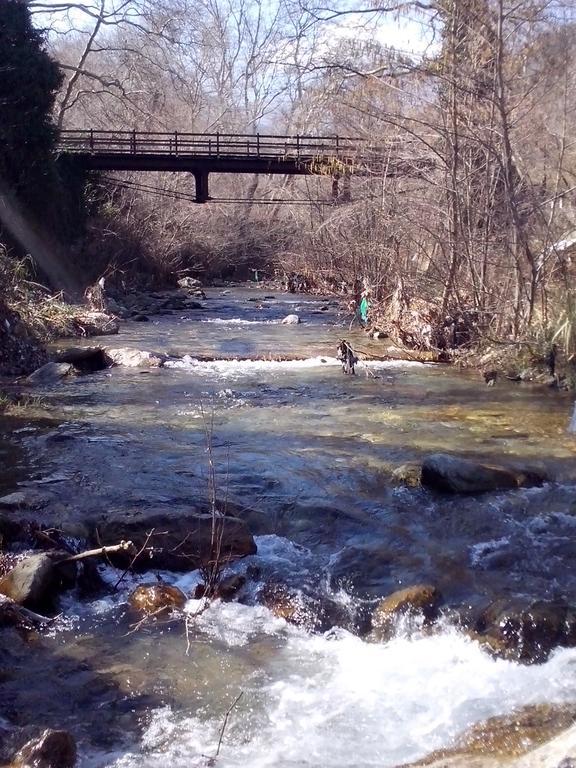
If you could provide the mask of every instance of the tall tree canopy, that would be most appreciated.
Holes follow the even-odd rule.
[[[32,26],[28,5],[16,0],[4,0],[0,5],[0,178],[17,193],[19,200],[32,208],[38,208],[46,191],[46,182],[52,175],[51,151],[55,142],[56,131],[51,117],[56,94],[63,80],[58,65],[45,51],[43,34]]]

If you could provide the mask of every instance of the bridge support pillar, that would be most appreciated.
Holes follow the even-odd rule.
[[[342,177],[340,174],[335,174],[332,178],[332,197],[335,202],[351,202],[351,177],[349,172],[345,172]],[[342,181],[342,185],[340,188],[340,181]]]
[[[195,179],[195,199],[196,203],[206,203],[209,199],[209,195],[208,172],[202,171],[204,172],[196,172],[193,174]]]

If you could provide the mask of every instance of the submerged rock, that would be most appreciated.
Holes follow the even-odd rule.
[[[334,589],[343,588],[357,595],[376,598],[393,590],[392,567],[395,561],[394,551],[386,544],[373,543],[364,545],[353,545],[345,548],[338,556],[332,565],[330,572],[330,582]]]
[[[311,632],[324,632],[336,626],[347,628],[351,628],[352,622],[350,616],[344,607],[326,597],[313,597],[278,583],[269,583],[264,586],[259,595],[260,601],[277,617]]]
[[[526,663],[539,663],[545,661],[552,650],[558,646],[576,646],[576,612],[571,607],[561,603],[541,601],[537,601],[527,604],[521,601],[501,599],[493,602],[483,610],[477,619],[475,627],[475,637],[497,656]]]
[[[129,596],[128,601],[132,608],[144,614],[156,614],[169,611],[175,609],[181,610],[184,606],[186,602],[186,596],[179,588],[161,583],[156,583],[152,584],[144,584],[137,587]]]
[[[299,316],[295,314],[288,314],[281,322],[281,324],[289,325],[293,325],[298,324],[301,322]]]
[[[459,457],[439,453],[427,457],[422,464],[421,482],[423,486],[445,493],[468,494],[514,489],[520,487],[529,487],[542,484],[544,477],[542,473],[529,470],[511,470],[473,462]]]
[[[162,367],[168,358],[167,356],[160,353],[156,353],[127,348],[121,348],[113,349],[107,348],[106,355],[110,365],[114,365],[126,367],[132,367],[155,368]]]
[[[66,376],[71,375],[74,371],[72,364],[62,362],[49,362],[36,370],[26,378],[26,382],[35,385],[44,385],[56,383]]]
[[[421,473],[422,471],[421,466],[415,463],[406,463],[395,468],[392,472],[392,478],[393,482],[399,485],[404,485],[408,487],[419,487],[421,484]]]
[[[439,607],[442,601],[442,596],[436,587],[426,584],[420,584],[397,591],[380,601],[376,607],[372,616],[373,638],[380,641],[389,639],[396,628],[399,619],[404,617],[430,623],[437,618]]]
[[[155,568],[178,571],[190,571],[217,560],[224,565],[245,556],[255,554],[257,550],[254,540],[245,523],[237,518],[226,516],[217,516],[214,529],[211,514],[190,513],[185,515],[143,511],[116,517],[97,524],[99,535],[94,538],[98,545],[112,545],[124,540],[133,542],[137,551],[144,549],[133,563],[134,570],[141,571]],[[132,563],[133,556],[125,552],[110,554],[111,561],[123,569]]]

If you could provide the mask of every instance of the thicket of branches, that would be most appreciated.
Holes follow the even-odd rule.
[[[575,317],[571,239],[576,240],[576,18],[572,3],[555,0],[424,0],[363,7],[339,0],[331,7],[288,0],[103,0],[59,5],[34,0],[29,4],[39,24],[51,27],[50,40],[66,75],[57,106],[57,122],[62,127],[134,128],[159,130],[336,134],[360,137],[380,150],[388,174],[351,178],[350,198],[334,202],[330,178],[221,177],[213,180],[211,193],[215,198],[245,201],[194,206],[186,198],[193,194],[193,179],[160,174],[152,181],[127,175],[104,184],[97,230],[104,233],[105,257],[126,264],[136,251],[147,252],[163,275],[190,268],[201,274],[241,275],[239,267],[278,267],[303,273],[336,289],[365,278],[377,300],[432,306],[437,319],[460,312],[471,313],[478,328],[492,335],[516,338],[537,326],[551,343],[554,334],[573,352]],[[389,44],[393,29],[422,32],[413,52]],[[158,196],[158,191],[176,193],[177,200]]]

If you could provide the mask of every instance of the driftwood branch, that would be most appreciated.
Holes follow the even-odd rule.
[[[0,611],[3,609],[13,611],[14,615],[30,622],[34,625],[43,624],[48,624],[54,622],[59,616],[47,617],[32,611],[20,605],[10,598],[4,595],[0,595]]]
[[[130,541],[121,541],[118,545],[104,546],[95,549],[89,550],[64,558],[61,562],[79,561],[90,557],[105,556],[112,553],[121,552],[135,552],[135,545]]]
[[[225,713],[223,724],[220,732],[219,739],[216,752],[214,757],[208,759],[208,766],[215,766],[217,759],[219,755],[228,720],[231,713],[242,697],[244,692],[242,690]]]
[[[116,591],[121,582],[122,582],[140,555],[145,551],[148,546],[150,540],[154,534],[155,530],[153,527],[147,534],[144,542],[141,548],[137,552],[134,545],[132,545],[132,551],[135,552],[130,563],[119,578],[114,585],[113,589]]]

